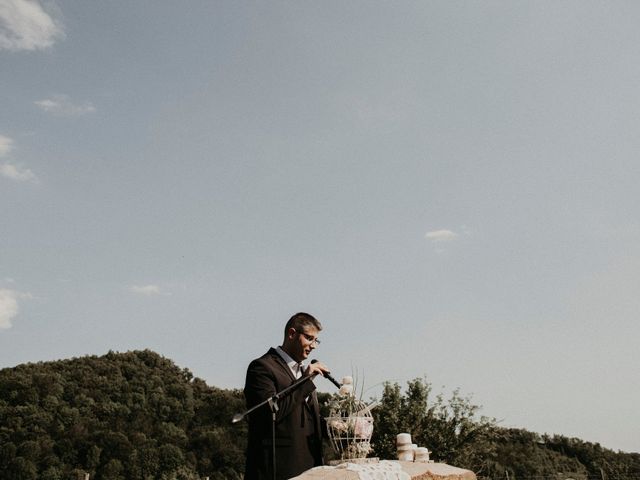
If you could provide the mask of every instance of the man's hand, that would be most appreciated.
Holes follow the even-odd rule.
[[[326,373],[330,373],[330,371],[325,365],[320,362],[316,362],[314,363],[310,363],[307,368],[304,374],[307,376],[323,375]]]

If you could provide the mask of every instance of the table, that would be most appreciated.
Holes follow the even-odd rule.
[[[428,463],[398,462],[404,471],[410,475],[412,480],[476,480],[476,476],[472,471],[455,467],[442,463]],[[342,469],[322,469],[324,470],[308,471],[291,480],[359,480],[359,475],[355,472]]]

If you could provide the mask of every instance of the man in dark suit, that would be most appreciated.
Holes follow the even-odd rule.
[[[318,335],[323,325],[308,313],[297,313],[290,318],[285,327],[283,344],[279,347],[270,349],[266,354],[252,361],[248,367],[244,392],[248,409],[278,394],[301,377],[309,378],[278,401],[275,426],[275,455],[276,479],[284,480],[298,475],[310,468],[323,464],[322,451],[323,421],[320,417],[313,376],[329,372],[322,363],[313,363],[305,367],[302,363],[319,343]],[[249,430],[246,463],[245,480],[273,480],[272,411],[268,404],[257,409],[249,415]]]

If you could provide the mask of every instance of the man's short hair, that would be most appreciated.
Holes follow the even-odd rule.
[[[284,334],[286,339],[288,329],[293,328],[297,330],[301,330],[305,327],[309,327],[310,326],[315,327],[318,331],[322,331],[322,326],[320,322],[316,318],[309,314],[304,312],[298,312],[291,317],[288,321],[285,327]]]

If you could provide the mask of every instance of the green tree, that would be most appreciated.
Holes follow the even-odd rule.
[[[63,473],[61,469],[57,467],[49,467],[45,470],[44,470],[40,478],[42,480],[63,480]]]
[[[124,480],[124,468],[120,460],[116,459],[111,459],[99,470],[98,477],[99,480]]]
[[[37,480],[37,470],[35,464],[30,460],[26,459],[22,457],[15,457],[9,465],[7,478],[11,478],[13,480]]]
[[[160,466],[163,472],[175,472],[180,467],[184,465],[185,461],[184,455],[181,449],[174,445],[170,444],[166,444],[161,446],[159,450],[160,462]]]
[[[409,382],[404,395],[398,384],[385,384],[380,406],[374,410],[375,424],[373,441],[375,454],[383,458],[394,458],[396,454],[396,434],[403,432],[411,433],[414,442],[429,448],[439,460],[479,472],[486,468],[485,462],[493,456],[494,446],[490,439],[496,422],[485,417],[477,417],[478,406],[474,405],[469,397],[462,397],[457,389],[447,401],[441,394],[430,400],[432,386],[421,378]]]

